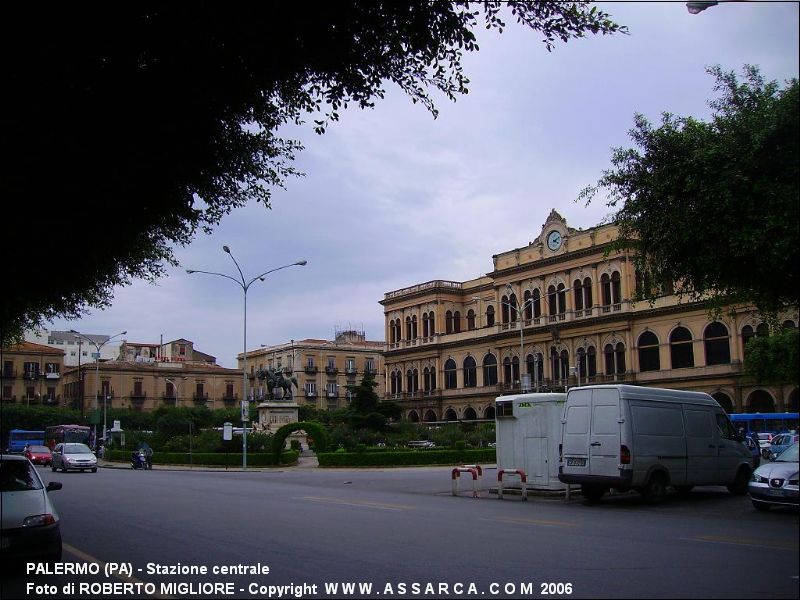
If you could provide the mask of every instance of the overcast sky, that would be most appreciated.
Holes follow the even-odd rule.
[[[538,34],[510,22],[502,35],[478,29],[479,52],[465,56],[464,67],[471,81],[470,92],[455,103],[435,95],[440,114],[437,120],[393,87],[372,111],[349,110],[320,137],[309,128],[290,132],[307,146],[295,164],[307,176],[288,180],[286,190],[275,190],[271,211],[257,203],[229,214],[211,236],[200,234],[190,247],[175,249],[181,266],[154,285],[141,282],[116,290],[113,306],[75,321],[55,321],[50,328],[111,335],[126,329],[128,341],[148,343],[184,338],[194,341],[197,350],[216,356],[221,366],[236,367],[236,355],[243,350],[243,289],[222,277],[185,273],[187,268],[239,275],[222,246],[228,244],[247,277],[306,258],[308,265],[280,270],[253,285],[248,293],[247,349],[308,338],[333,339],[335,329],[364,329],[369,340],[384,340],[384,318],[380,301],[388,291],[436,279],[464,281],[492,271],[492,255],[529,244],[538,234],[551,209],[556,209],[573,228],[595,227],[610,212],[600,197],[588,208],[575,201],[581,189],[594,182],[610,164],[611,147],[631,146],[628,132],[638,111],[657,124],[663,111],[707,119],[714,81],[704,68],[717,64],[741,74],[743,64],[757,64],[766,80],[798,78],[798,3],[725,2],[696,15],[689,14],[684,3],[597,3],[619,23],[628,26],[630,34],[576,39],[548,53]]]

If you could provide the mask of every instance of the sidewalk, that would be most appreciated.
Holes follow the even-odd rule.
[[[224,472],[241,472],[245,470],[241,465],[237,466],[219,467],[205,465],[173,464],[164,465],[154,464],[152,470],[181,471]],[[285,465],[266,467],[259,466],[255,467],[248,466],[246,472],[255,472],[281,470],[287,470],[305,468],[314,468],[318,467],[318,462],[316,456],[300,456],[297,463],[293,465]],[[98,467],[101,468],[132,470],[129,461],[111,461],[98,458]]]

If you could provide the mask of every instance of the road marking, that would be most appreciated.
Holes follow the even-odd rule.
[[[532,519],[512,518],[498,517],[490,520],[507,523],[529,525],[535,525],[555,527],[576,527],[578,523],[572,522],[541,520]]]
[[[66,543],[62,543],[62,549],[76,556],[86,562],[99,564],[101,572],[105,573],[105,562]],[[147,583],[133,576],[126,576],[115,573],[110,576],[124,581],[128,581],[145,585],[143,584]],[[153,594],[152,597],[158,598],[171,599],[176,598],[173,596],[157,594]]]
[[[686,541],[697,541],[709,543],[715,543],[736,545],[751,546],[774,549],[783,550],[798,551],[798,544],[795,542],[785,542],[755,539],[750,539],[726,536],[703,535],[692,538],[679,538]]]
[[[348,506],[351,506],[361,508],[374,508],[384,510],[401,511],[414,510],[414,506],[388,504],[366,501],[348,501],[336,498],[322,497],[315,497],[305,496],[298,499]]]

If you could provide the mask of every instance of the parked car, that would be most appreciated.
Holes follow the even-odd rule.
[[[49,497],[49,492],[61,489],[62,483],[52,482],[45,486],[36,469],[28,459],[21,455],[0,455],[0,502],[2,506],[0,513],[2,524],[2,550],[4,559],[42,559],[55,562],[61,561],[62,551],[62,542],[60,528],[60,517]]]
[[[796,442],[797,442],[800,437],[798,434],[782,433],[773,437],[768,448],[769,458],[773,459],[779,455],[783,451]]]
[[[754,471],[747,489],[753,505],[758,510],[768,510],[773,506],[799,506],[799,498],[798,477],[799,465],[798,458],[799,444],[796,442],[785,450],[773,461],[767,462]]]
[[[24,456],[30,460],[33,464],[38,465],[50,466],[52,459],[52,453],[48,446],[27,446],[23,453]]]
[[[408,442],[407,446],[411,448],[433,448],[436,446],[434,442],[430,440],[415,440]]]
[[[71,470],[77,470],[84,471],[89,469],[93,472],[97,472],[97,459],[88,446],[82,443],[60,443],[55,446],[52,453],[51,470],[55,471],[60,468],[64,472]]]

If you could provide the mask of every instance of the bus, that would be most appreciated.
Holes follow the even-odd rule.
[[[47,427],[45,431],[45,439],[44,444],[52,450],[57,443],[72,442],[83,443],[90,446],[90,426],[64,424]]]
[[[798,412],[786,412],[782,413],[735,413],[729,415],[731,421],[738,432],[741,427],[747,437],[752,433],[774,433],[786,431],[797,430],[798,426]]]
[[[9,433],[7,448],[7,453],[22,453],[26,445],[36,445],[40,446],[44,445],[45,431],[32,430],[12,429]]]

